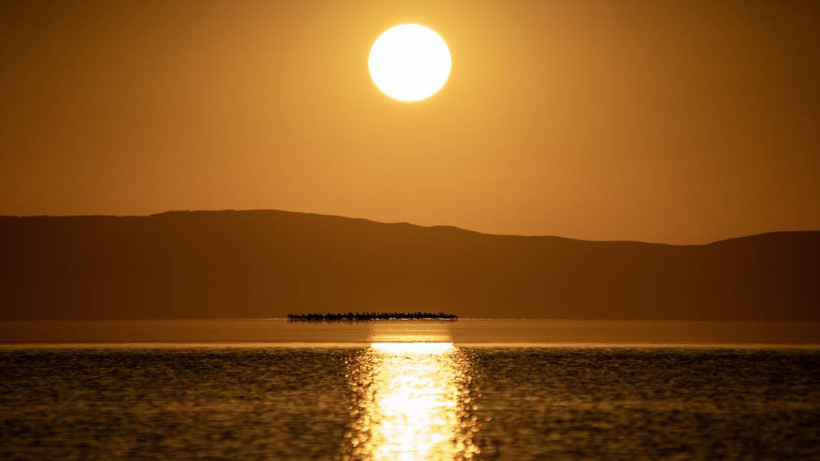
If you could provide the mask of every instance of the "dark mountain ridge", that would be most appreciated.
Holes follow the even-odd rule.
[[[671,245],[635,242],[594,242],[555,237],[529,237],[484,234],[446,226],[426,227],[302,213],[261,211],[172,212],[140,217],[83,216],[73,217],[0,217],[0,319],[66,319],[282,317],[289,312],[314,312],[408,310],[444,310],[462,317],[600,319],[789,320],[820,320],[820,231],[776,232],[698,245]]]

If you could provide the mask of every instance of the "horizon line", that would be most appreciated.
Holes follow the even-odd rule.
[[[501,237],[536,238],[547,238],[598,243],[628,243],[673,246],[705,246],[728,241],[774,234],[820,232],[820,229],[782,230],[774,230],[725,238],[701,243],[670,243],[653,241],[633,240],[596,240],[554,235],[536,234],[517,234],[493,233],[474,230],[447,224],[422,225],[404,221],[387,222],[374,220],[369,218],[347,216],[314,212],[286,210],[284,209],[266,208],[238,209],[229,208],[225,209],[176,209],[146,214],[36,214],[26,215],[0,214],[0,218],[99,218],[148,218],[171,214],[196,213],[242,213],[269,212],[316,216],[352,220],[365,221],[371,223],[385,225],[405,225],[428,229],[444,228],[483,235]]]

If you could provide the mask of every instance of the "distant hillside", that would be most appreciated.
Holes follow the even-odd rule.
[[[144,217],[0,217],[0,319],[181,318],[208,317],[280,317],[289,312],[368,310],[443,310],[464,317],[526,317],[580,319],[737,319],[820,320],[820,231],[770,233],[696,246],[677,246],[631,242],[591,242],[552,237],[527,237],[488,235],[454,228],[375,223],[365,220],[278,211],[219,211],[215,212],[172,212]]]

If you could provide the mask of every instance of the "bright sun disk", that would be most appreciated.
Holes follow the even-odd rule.
[[[391,28],[380,35],[371,48],[368,64],[371,76],[375,84],[382,92],[395,99],[407,102],[422,100],[431,96],[441,89],[448,80],[451,68],[451,58],[449,49],[442,37],[429,28],[416,24],[403,24]]]

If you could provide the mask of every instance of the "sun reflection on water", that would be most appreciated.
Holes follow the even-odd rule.
[[[371,348],[379,352],[386,354],[442,354],[455,348],[452,343],[414,343],[400,342],[398,343],[375,343],[371,344]]]
[[[463,354],[451,343],[375,343],[357,359],[350,376],[351,384],[356,391],[358,401],[354,411],[355,421],[347,437],[345,451],[348,458],[382,460],[469,459],[480,451],[472,440],[476,427],[469,391],[469,365]]]

